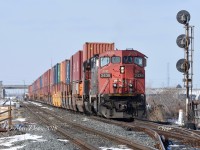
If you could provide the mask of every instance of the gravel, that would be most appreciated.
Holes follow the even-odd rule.
[[[5,133],[5,132],[0,134],[0,149],[10,149],[15,150],[13,149],[26,150],[50,150],[54,149],[63,150],[79,150],[75,146],[68,141],[62,141],[59,140],[61,136],[58,136],[54,134],[55,127],[49,127],[44,125],[40,125],[39,119],[35,118],[32,114],[22,107],[21,107],[17,110],[24,113],[20,113],[20,117],[26,118],[26,121],[20,122],[21,121],[15,122],[14,128],[16,128],[19,130],[13,130]],[[6,139],[9,137],[13,139],[17,139],[17,141],[12,140],[10,139]],[[11,145],[7,145],[10,140]],[[19,136],[14,136],[14,135],[18,135]]]
[[[70,142],[65,140],[67,139],[63,139],[61,135],[55,134],[56,130],[56,126],[49,126],[41,125],[39,119],[34,116],[24,108],[20,106],[16,117],[26,118],[24,119],[19,119],[15,122],[15,126],[19,130],[15,130],[5,133],[0,133],[0,149],[10,149],[8,148],[23,150],[47,150],[54,149],[65,150],[63,149],[72,150],[77,150],[79,149]],[[153,148],[156,143],[151,137],[142,132],[128,131],[121,127],[114,125],[101,122],[96,120],[90,119],[90,117],[76,112],[72,112],[65,109],[61,109],[49,106],[43,105],[39,105],[37,106],[47,110],[55,112],[57,114],[62,114],[63,117],[65,117],[71,121],[85,126],[91,128],[109,133],[109,134],[119,136],[130,140]],[[73,134],[80,138],[81,138],[103,150],[110,150],[115,149],[122,150],[131,150],[123,145],[119,145],[108,140],[102,138],[96,135],[90,134],[72,129],[69,125],[59,123],[64,127]],[[5,144],[5,137],[8,137],[16,135],[20,135],[21,133],[25,138],[29,134],[29,136],[34,136],[38,137],[34,139],[32,138],[26,138],[17,141],[12,143],[12,146],[6,146],[1,144],[1,140]],[[53,121],[54,121],[54,117],[49,117]],[[4,136],[4,142],[2,139]],[[37,105],[37,103],[34,104]],[[28,102],[23,102],[26,103]]]
[[[119,136],[123,138],[125,138],[140,144],[154,148],[155,143],[156,144],[154,140],[146,134],[142,132],[128,131],[121,127],[115,125],[109,124],[94,120],[89,118],[90,117],[83,114],[77,113],[76,113],[62,109],[56,108],[45,106],[49,108],[46,109],[53,109],[54,112],[58,114],[62,114],[62,116],[73,122],[75,122],[77,123],[85,126],[91,128],[101,131],[103,131],[112,135]],[[99,145],[98,142],[93,141],[95,140],[91,140],[88,142],[93,143],[96,145]],[[109,143],[105,145],[110,145],[110,143]],[[84,137],[83,135],[82,139]],[[87,137],[89,136],[84,136]],[[95,139],[94,137],[93,139]],[[104,141],[103,143],[105,143]]]

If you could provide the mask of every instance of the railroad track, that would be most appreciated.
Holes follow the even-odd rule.
[[[26,105],[22,104],[25,106],[35,115],[43,122],[48,125],[52,125],[52,120],[49,120],[48,117],[46,117],[44,116],[48,114],[54,118],[54,120],[58,120],[63,123],[66,124],[67,124],[73,127],[78,128],[78,131],[82,130],[102,137],[109,140],[119,144],[125,145],[130,148],[138,150],[146,150],[153,149],[153,148],[139,144],[130,140],[122,138],[122,137],[109,134],[105,132],[100,131],[90,128],[87,127],[70,121],[65,118],[62,117],[55,113],[50,112],[52,111],[42,109],[32,104],[31,106]],[[65,131],[67,129],[62,126],[61,126],[58,124],[56,124],[57,128],[57,131],[68,139],[70,140],[82,149],[90,149],[92,150],[99,149],[99,148],[87,143],[87,142],[82,139],[79,139],[73,135],[70,134]],[[35,114],[36,110],[43,113],[36,113]],[[55,125],[54,123],[53,125]]]
[[[107,123],[112,124],[123,127],[129,130],[136,130],[142,132],[144,132],[154,139],[156,142],[155,148],[159,149],[160,150],[165,150],[165,148],[159,134],[155,131],[147,127],[144,127],[130,124],[125,122],[121,122],[113,120],[111,120],[103,118],[92,116],[91,117],[91,118]]]
[[[200,134],[198,134],[198,132],[190,130],[183,128],[178,127],[169,125],[163,125],[156,123],[148,122],[139,120],[135,120],[134,125],[138,125],[151,128],[151,129],[155,131],[161,135],[163,135],[168,138],[173,138],[179,140],[181,143],[189,145],[193,147],[200,147]]]
[[[97,148],[92,145],[88,143],[87,143],[81,139],[76,137],[75,139],[74,135],[71,134],[65,130],[63,128],[56,125],[56,131],[76,145],[81,149],[90,150],[95,149],[93,150],[98,150]],[[34,115],[44,124],[48,126],[55,126],[55,124],[52,124],[50,120],[43,116],[43,115],[36,113],[38,111],[35,111],[35,108],[31,108],[31,107],[27,105],[22,105],[24,106]]]

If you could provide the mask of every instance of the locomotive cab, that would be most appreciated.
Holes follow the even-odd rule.
[[[146,60],[146,56],[139,52],[135,50],[117,50],[115,51],[108,51],[99,55],[91,60],[93,62],[91,66],[92,73],[91,77],[90,104],[94,107],[92,107],[94,112],[107,118],[124,118],[141,117],[145,116],[146,111],[145,86],[145,72]]]

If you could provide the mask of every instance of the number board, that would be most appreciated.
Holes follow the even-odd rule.
[[[111,78],[111,74],[109,73],[103,73],[99,75],[101,76],[99,77],[104,78]]]
[[[144,78],[145,77],[144,74],[140,73],[136,74],[133,76],[136,78]]]

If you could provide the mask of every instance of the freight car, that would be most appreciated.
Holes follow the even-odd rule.
[[[114,50],[114,43],[85,43],[82,50],[81,50],[76,53],[69,59],[57,64],[46,72],[36,80],[33,84],[29,86],[29,98],[32,100],[39,100],[57,107],[62,107],[70,110],[93,114],[109,118],[123,118],[144,117],[146,114],[145,82],[146,56],[140,52],[132,49],[120,50]]]

